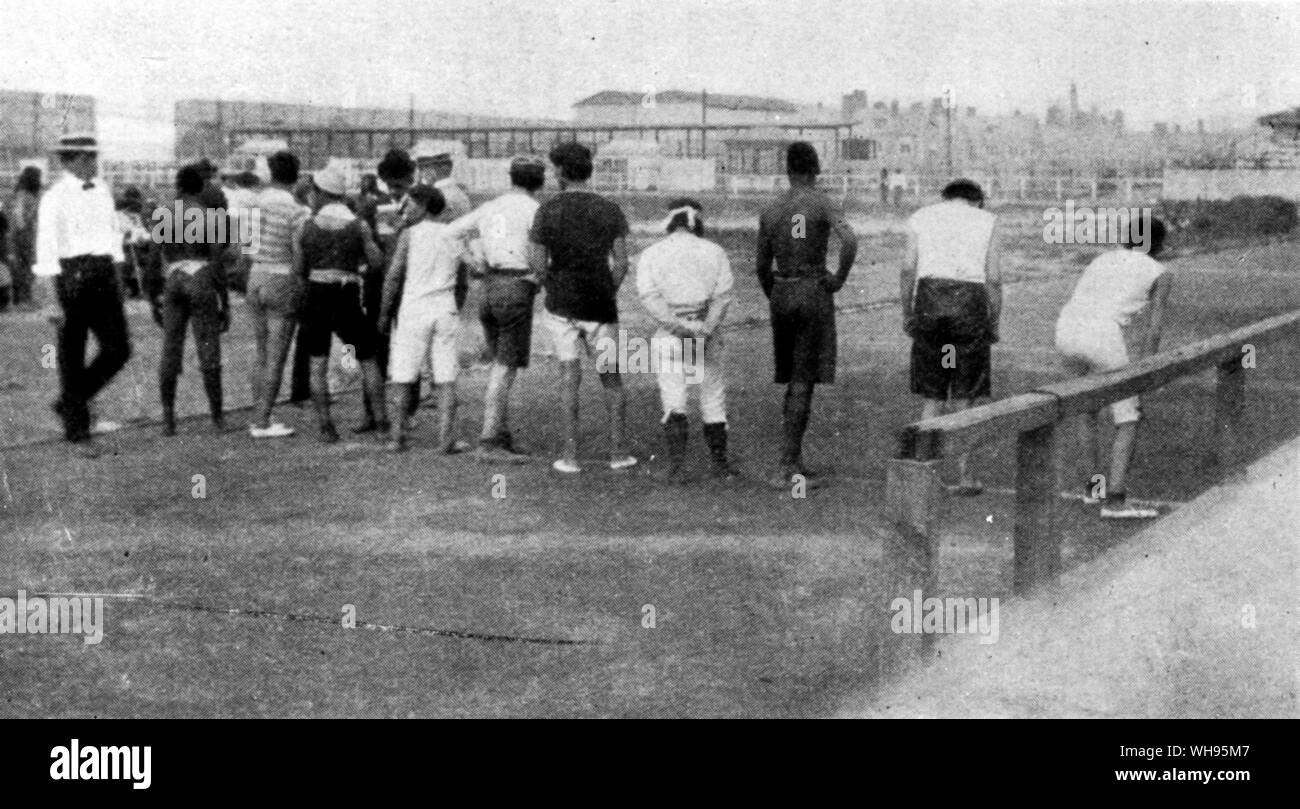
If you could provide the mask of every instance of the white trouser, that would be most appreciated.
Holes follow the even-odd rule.
[[[665,422],[672,413],[687,414],[688,392],[690,387],[698,387],[701,416],[705,424],[726,423],[726,402],[725,379],[723,370],[724,346],[721,331],[717,331],[702,344],[696,341],[689,344],[661,328],[653,337],[660,360],[657,375]]]

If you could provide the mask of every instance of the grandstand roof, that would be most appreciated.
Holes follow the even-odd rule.
[[[753,96],[708,93],[707,98],[708,108],[741,111],[796,113],[800,110],[795,104],[779,99]],[[574,107],[593,106],[638,106],[647,98],[645,93],[610,90],[605,90],[576,102]],[[676,90],[669,90],[654,94],[655,102],[662,104],[701,104],[701,93]]]
[[[1290,128],[1300,128],[1300,107],[1263,116],[1258,119],[1258,123],[1264,126]]]

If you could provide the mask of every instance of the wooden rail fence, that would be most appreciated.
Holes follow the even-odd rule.
[[[1143,359],[1117,371],[1058,383],[961,412],[912,423],[901,431],[899,456],[887,463],[887,508],[896,531],[886,544],[884,566],[887,599],[911,596],[914,590],[937,594],[940,509],[944,492],[939,473],[944,459],[1011,435],[1017,436],[1015,492],[1013,591],[1020,596],[1057,582],[1061,571],[1061,538],[1057,526],[1056,426],[1059,422],[1213,367],[1217,369],[1213,438],[1209,445],[1210,459],[1222,474],[1235,472],[1245,464],[1241,449],[1246,377],[1243,359],[1248,347],[1300,332],[1299,309]]]

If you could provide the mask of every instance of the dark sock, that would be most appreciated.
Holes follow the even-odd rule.
[[[203,382],[209,405],[211,418],[214,423],[222,423],[224,419],[222,378],[220,367],[202,370]]]
[[[792,466],[800,463],[803,437],[809,420],[812,395],[811,387],[796,389],[792,386],[787,389],[783,411],[784,443],[781,462],[783,466]]]

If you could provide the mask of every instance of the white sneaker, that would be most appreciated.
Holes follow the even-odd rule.
[[[635,466],[638,462],[634,456],[629,455],[621,458],[613,459],[608,463],[611,470],[621,470]]]
[[[1106,519],[1152,519],[1160,516],[1160,512],[1153,507],[1137,505],[1126,501],[1113,502],[1109,501],[1103,501],[1099,516]]]
[[[267,427],[261,427],[250,425],[249,432],[250,436],[256,439],[275,438],[292,436],[295,430],[279,422],[275,422]]]
[[[93,425],[91,429],[91,434],[104,434],[118,431],[122,429],[122,424],[109,420],[97,420]]]
[[[577,463],[562,458],[557,460],[552,464],[552,468],[556,471],[565,474],[577,474],[583,471],[582,467]]]

